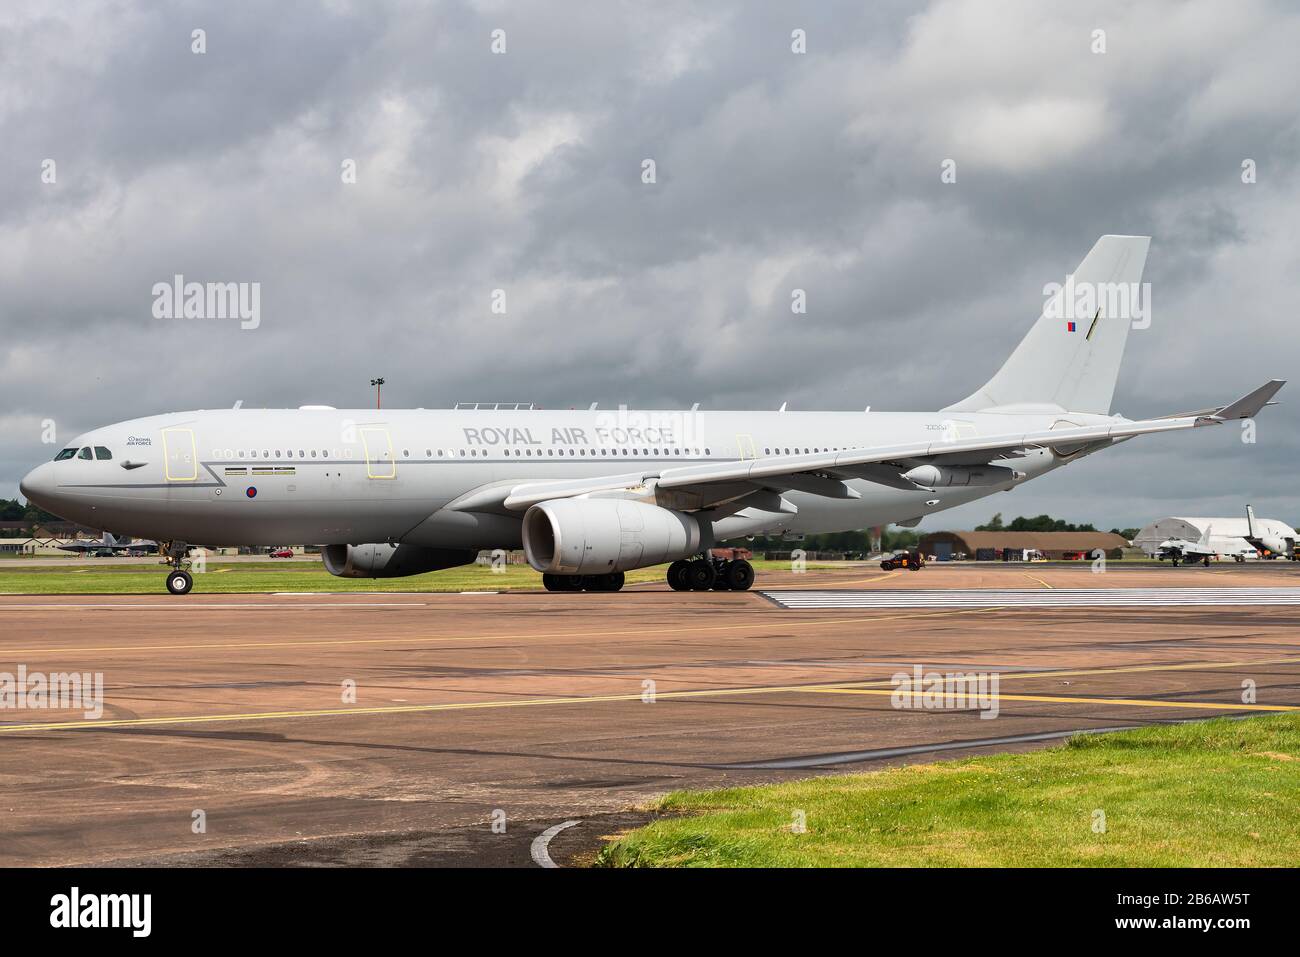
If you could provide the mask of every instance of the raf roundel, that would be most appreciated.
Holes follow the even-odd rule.
[[[250,486],[246,489],[246,496],[251,499],[256,497],[257,493],[256,487]]]

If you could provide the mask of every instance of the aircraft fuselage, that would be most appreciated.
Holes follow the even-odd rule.
[[[676,412],[497,410],[231,410],[183,412],[130,420],[87,432],[68,444],[69,449],[106,449],[111,459],[71,457],[41,465],[23,480],[23,492],[34,502],[69,519],[118,534],[203,545],[340,544],[395,542],[446,548],[514,548],[520,545],[520,516],[446,508],[482,486],[619,474],[776,455],[1009,433],[1112,422],[1112,417],[1068,413]],[[917,518],[983,497],[1011,486],[906,490],[854,479],[860,499],[834,499],[792,491],[784,493],[798,513],[773,515],[764,532],[811,533],[856,529]],[[1069,461],[1042,448],[1002,462],[1032,478]]]

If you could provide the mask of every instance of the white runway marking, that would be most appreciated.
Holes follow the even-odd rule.
[[[557,864],[552,860],[549,854],[549,843],[558,833],[581,822],[577,820],[571,820],[550,827],[540,834],[531,844],[531,855],[534,862],[539,866],[545,868],[559,868]]]
[[[1253,588],[1170,588],[1043,589],[949,589],[760,591],[761,595],[782,607],[791,609],[842,608],[972,608],[1002,606],[1037,608],[1068,607],[1174,607],[1260,605],[1300,605],[1300,588],[1273,587]]]

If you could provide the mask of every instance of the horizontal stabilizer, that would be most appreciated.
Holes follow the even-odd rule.
[[[1269,400],[1286,384],[1286,380],[1278,380],[1274,379],[1213,413],[1214,418],[1226,420],[1254,418],[1266,405],[1274,404]]]

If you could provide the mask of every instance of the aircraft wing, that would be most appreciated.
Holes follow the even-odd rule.
[[[658,490],[682,492],[675,507],[690,510],[744,497],[750,493],[793,489],[834,498],[857,498],[860,494],[843,481],[856,477],[903,489],[924,489],[901,474],[918,464],[985,464],[1030,450],[1052,448],[1070,453],[1143,435],[1194,428],[1254,416],[1284,384],[1276,379],[1237,401],[1200,413],[1136,421],[1122,420],[1100,425],[852,449],[808,454],[772,456],[749,460],[666,467],[658,470],[579,479],[497,485],[466,496],[466,501],[448,507],[477,510],[487,506],[517,512],[551,499],[628,489],[653,484]]]

